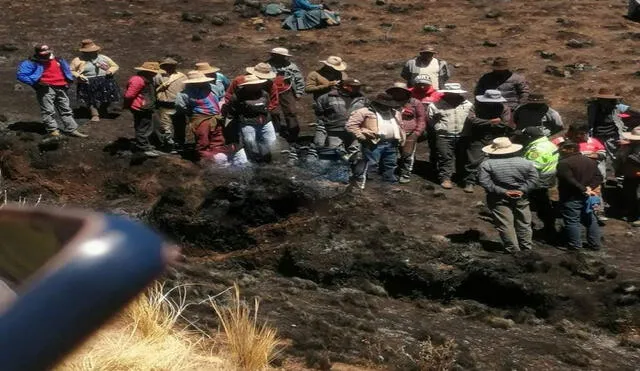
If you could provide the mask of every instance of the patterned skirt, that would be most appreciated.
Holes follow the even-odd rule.
[[[104,104],[118,102],[120,99],[120,89],[115,79],[110,76],[99,76],[97,77],[89,78],[88,83],[79,82],[77,86],[77,100],[79,105],[99,107]]]

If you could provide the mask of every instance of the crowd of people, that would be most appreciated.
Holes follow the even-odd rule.
[[[89,110],[93,122],[99,121],[109,105],[124,99],[124,107],[132,112],[136,151],[147,157],[156,157],[188,150],[190,142],[201,163],[222,166],[239,166],[271,162],[273,153],[280,153],[278,134],[288,143],[289,163],[327,158],[349,166],[353,187],[364,189],[367,179],[377,173],[384,182],[410,183],[417,149],[424,141],[442,188],[448,190],[459,184],[466,193],[473,193],[479,184],[487,193],[487,203],[507,251],[532,248],[532,209],[538,213],[546,240],[557,242],[562,235],[555,226],[558,216],[564,221],[564,244],[571,248],[582,248],[580,223],[587,228],[587,246],[595,250],[601,246],[600,225],[606,220],[601,190],[608,174],[625,190],[627,221],[640,228],[640,128],[627,129],[623,120],[629,108],[613,90],[603,87],[588,105],[586,123],[572,123],[566,131],[561,116],[541,93],[531,91],[526,77],[511,70],[508,58],[494,57],[491,70],[479,79],[471,101],[461,84],[450,81],[454,71],[433,46],[426,46],[399,71],[401,79],[370,98],[361,93],[363,83],[347,74],[348,64],[336,55],[320,61],[320,67],[305,77],[287,49],[279,47],[271,50],[265,61],[246,68],[244,74],[229,79],[216,67],[204,62],[197,63],[186,75],[178,70],[179,62],[171,58],[145,62],[136,68],[122,95],[114,77],[120,67],[91,40],[83,40],[77,57],[70,64],[55,55],[47,45],[36,45],[34,55],[19,65],[17,80],[34,87],[49,139],[65,135],[85,138],[74,119],[66,89],[76,79],[78,102]],[[312,95],[316,121],[313,142],[303,148],[298,139],[300,128],[298,100],[306,94]]]

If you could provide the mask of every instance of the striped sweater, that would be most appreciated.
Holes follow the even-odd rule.
[[[485,189],[488,194],[503,195],[509,190],[519,190],[526,194],[535,189],[538,183],[538,173],[533,163],[521,157],[496,157],[487,159],[480,165],[479,176],[479,184]]]

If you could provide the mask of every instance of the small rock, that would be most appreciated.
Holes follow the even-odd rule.
[[[447,199],[447,196],[445,192],[441,190],[436,190],[433,192],[433,196],[434,198],[443,199]]]
[[[314,282],[310,280],[304,279],[297,277],[293,277],[291,280],[296,286],[302,289],[307,290],[316,290],[319,286]]]
[[[560,77],[567,77],[564,70],[556,66],[551,65],[547,65],[545,68],[544,72],[553,76]]]
[[[485,40],[483,44],[483,46],[490,47],[497,47],[498,45],[498,43],[494,41],[486,40]]]
[[[427,25],[423,26],[423,32],[434,33],[438,33],[442,31],[438,26],[432,25]]]
[[[635,332],[633,333],[624,335],[621,340],[620,345],[630,347],[636,348],[640,348],[640,334]]]
[[[512,327],[516,324],[513,320],[500,317],[496,317],[490,316],[492,317],[487,317],[485,320],[490,326],[496,328],[507,329]]]
[[[198,41],[202,41],[203,39],[201,35],[197,34],[193,34],[191,38],[191,41],[198,42]]]
[[[621,295],[621,296],[617,298],[616,303],[617,305],[622,306],[629,306],[637,303],[640,301],[640,297],[634,294],[628,294],[624,295]]]
[[[258,9],[249,7],[245,7],[241,13],[241,17],[244,18],[254,18],[259,16],[260,15],[260,11]]]
[[[221,17],[217,16],[213,16],[211,19],[211,24],[218,26],[221,26],[225,24],[225,19]]]
[[[198,31],[198,33],[203,34],[208,34],[210,31],[208,29],[204,28],[200,28]]]
[[[19,49],[18,46],[12,43],[6,43],[0,45],[0,51],[11,52],[16,51]]]
[[[259,9],[261,8],[261,2],[258,0],[244,0],[244,5],[245,5],[252,8]]]
[[[363,291],[372,295],[380,296],[382,297],[386,297],[389,295],[388,294],[384,287],[372,283],[366,280],[362,287]]]
[[[540,56],[544,59],[551,59],[556,56],[556,54],[552,52],[543,50],[539,52]]]
[[[203,21],[205,19],[202,16],[187,12],[183,12],[181,16],[182,21],[186,22],[195,23],[199,23]]]
[[[445,25],[445,28],[449,29],[453,29],[457,28],[457,25],[455,24],[449,24]]]
[[[14,91],[18,92],[25,91],[26,89],[26,85],[20,84],[15,84],[14,87]]]
[[[387,70],[394,70],[400,67],[400,64],[401,63],[392,61],[393,62],[386,62],[382,64],[382,67]]]
[[[128,10],[123,10],[125,11],[114,11],[112,14],[112,15],[117,17],[124,18],[132,17],[133,15],[133,13],[132,12]]]
[[[475,203],[474,206],[476,208],[481,208],[485,206],[484,202],[480,201],[479,201]]]
[[[385,28],[390,28],[394,26],[392,25],[394,24],[385,22],[380,24],[380,27]]]
[[[496,10],[492,9],[485,14],[486,18],[494,19],[502,16],[502,12],[500,10]]]
[[[375,3],[375,5],[381,6],[386,5],[386,0],[376,0]]]
[[[593,42],[590,40],[584,40],[570,39],[570,40],[566,42],[566,46],[570,48],[583,48],[588,47],[593,45]]]
[[[9,121],[8,117],[4,114],[0,114],[0,122],[5,122]]]
[[[396,5],[392,4],[387,7],[387,11],[394,14],[405,13],[409,11],[409,8],[404,6]]]
[[[0,64],[3,64],[8,62],[8,58],[4,56],[0,56]]]
[[[441,235],[432,235],[431,238],[432,241],[436,243],[446,244],[451,242],[450,239],[445,236]]]

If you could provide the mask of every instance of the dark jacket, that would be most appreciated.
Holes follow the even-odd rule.
[[[268,110],[270,98],[269,94],[266,90],[261,90],[255,94],[247,94],[247,91],[240,86],[233,95],[230,102],[228,104],[229,111],[228,112],[239,124],[246,125],[263,125],[269,123],[271,119],[270,111]]]
[[[510,72],[506,74],[501,74],[494,71],[482,76],[478,82],[475,91],[476,96],[484,94],[486,90],[492,89],[501,91],[502,95],[507,101],[506,105],[513,110],[519,104],[528,98],[530,91],[529,85],[524,76],[516,73]]]
[[[487,144],[497,137],[511,136],[513,130],[513,126],[511,118],[511,111],[505,104],[485,103],[476,103],[470,110],[462,132],[462,136],[469,137],[471,141],[480,141]],[[489,121],[494,118],[501,118],[501,123],[497,124],[493,124]]]
[[[525,105],[518,106],[513,113],[513,119],[516,131],[520,131],[528,127],[537,126],[542,126],[549,130],[550,134],[548,135],[553,135],[563,130],[564,129],[563,122],[559,113],[547,105],[545,104],[523,104]]]
[[[319,97],[316,102],[316,114],[320,125],[323,125],[327,131],[346,131],[345,126],[351,112],[364,107],[368,104],[367,100],[363,95],[358,95],[353,97],[342,94],[338,89],[332,89],[331,91]]]
[[[18,67],[17,74],[17,80],[32,87],[37,84],[42,76],[45,67],[40,63],[31,59],[29,59],[21,62]],[[66,60],[59,58],[55,58],[59,63],[66,80],[69,83],[73,82],[74,78],[69,65]]]
[[[622,146],[616,159],[615,168],[616,166],[616,174],[619,174],[625,177],[625,179],[640,179],[640,143],[633,142],[629,145]]]
[[[587,108],[588,118],[588,124],[594,137],[599,138],[614,137],[619,138],[622,132],[626,131],[625,125],[619,115],[620,113],[616,106],[616,101],[606,101],[594,100],[589,103]]]
[[[586,186],[594,189],[602,184],[603,178],[599,170],[595,161],[579,153],[576,153],[560,159],[557,168],[558,185],[560,197],[560,201],[565,201],[582,200],[586,199]]]

